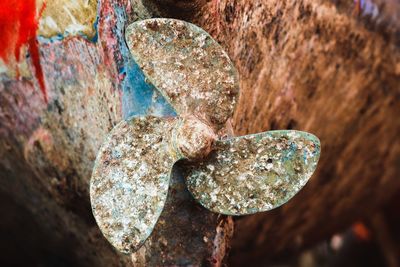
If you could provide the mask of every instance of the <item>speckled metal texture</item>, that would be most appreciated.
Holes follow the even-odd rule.
[[[210,210],[216,212],[229,215],[244,215],[273,209],[285,203],[297,193],[306,183],[316,168],[320,153],[320,141],[313,135],[305,132],[295,131],[271,131],[258,134],[233,138],[217,142],[215,150],[210,155],[206,161],[192,165],[187,178],[187,187],[197,201]]]
[[[138,251],[153,231],[167,201],[172,170],[177,160],[186,159],[180,166],[184,169],[187,187],[196,200],[211,211],[227,215],[245,215],[272,209],[285,203],[304,186],[316,168],[320,153],[319,139],[308,133],[296,131],[275,131],[220,140],[226,123],[231,116],[236,102],[238,83],[235,68],[219,45],[202,30],[186,22],[166,19],[153,19],[135,23],[129,26],[126,34],[131,52],[149,80],[167,99],[179,114],[179,118],[160,118],[151,116],[132,118],[117,125],[111,133],[98,154],[91,183],[91,196],[93,212],[101,230],[110,242],[122,252]],[[157,229],[166,221],[161,219]]]
[[[180,115],[191,114],[208,122],[218,131],[223,127],[228,119],[232,116],[239,90],[238,85],[238,74],[233,64],[220,45],[203,30],[195,25],[182,21],[170,19],[149,19],[130,24],[126,30],[126,40],[131,53],[134,59],[139,65],[151,83],[155,85]]]
[[[160,118],[148,116],[144,118],[134,118],[130,120],[120,122],[111,132],[100,150],[96,160],[91,182],[90,191],[93,213],[100,228],[107,239],[119,250],[126,253],[136,251],[143,243],[151,233],[164,207],[165,201],[167,196],[171,170],[177,158],[175,153],[170,149],[168,137],[171,137],[175,119]]]

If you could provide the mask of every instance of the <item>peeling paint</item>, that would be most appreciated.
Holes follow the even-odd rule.
[[[40,61],[40,52],[38,43],[36,39],[36,32],[38,28],[38,20],[45,6],[46,5],[41,5],[37,6],[36,0],[12,0],[8,1],[5,1],[0,8],[0,57],[5,65],[6,67],[1,67],[7,72],[7,67],[10,66],[13,68],[18,67],[18,62],[25,59],[25,55],[20,52],[24,52],[23,48],[27,46],[34,70],[36,79],[45,101],[47,102],[48,100],[47,92],[42,67]],[[16,77],[21,76],[17,68],[16,73]]]
[[[152,84],[148,83],[142,71],[136,62],[132,58],[125,41],[124,30],[126,26],[127,16],[125,9],[117,5],[112,6],[116,16],[114,28],[115,34],[111,39],[105,37],[108,48],[117,50],[119,57],[116,61],[118,65],[119,73],[121,80],[121,85],[123,96],[122,102],[124,118],[127,119],[133,116],[142,116],[146,114],[160,116],[177,116],[174,110],[159,93]]]
[[[50,1],[46,1],[46,6],[39,21],[38,35],[47,38],[52,38],[60,36],[82,35],[87,37],[88,39],[92,39],[96,34],[95,23],[97,19],[97,12],[98,0],[52,0]],[[38,2],[45,2],[43,0]]]

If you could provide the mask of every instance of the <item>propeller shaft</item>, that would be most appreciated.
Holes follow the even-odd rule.
[[[205,158],[211,151],[214,143],[217,137],[213,129],[206,123],[202,121],[194,116],[190,115],[182,118],[177,124],[174,133],[174,139],[173,137],[174,146],[182,157],[192,161],[200,160]]]

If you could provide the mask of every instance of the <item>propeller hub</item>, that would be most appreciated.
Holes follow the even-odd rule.
[[[197,118],[193,116],[184,117],[178,127],[176,134],[176,147],[181,155],[186,158],[192,161],[202,159],[208,155],[212,149],[212,145],[216,139],[216,135],[211,127]]]

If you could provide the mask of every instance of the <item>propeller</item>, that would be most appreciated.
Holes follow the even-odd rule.
[[[177,161],[181,161],[185,169],[187,188],[200,204],[211,211],[228,215],[243,215],[270,210],[284,204],[304,186],[316,168],[320,153],[320,143],[317,137],[309,133],[291,130],[272,131],[237,137],[227,137],[225,132],[233,113],[239,92],[237,71],[222,47],[202,29],[190,23],[171,19],[148,19],[131,24],[126,31],[126,40],[132,56],[142,69],[147,78],[176,110],[178,117],[164,118],[151,116],[133,117],[116,125],[101,147],[96,160],[90,184],[90,194],[93,213],[101,231],[113,246],[125,253],[137,251],[150,235],[164,207],[167,196],[172,168]]]

